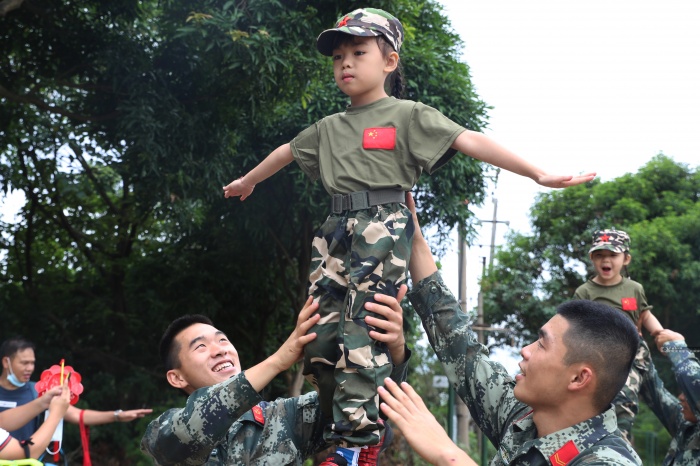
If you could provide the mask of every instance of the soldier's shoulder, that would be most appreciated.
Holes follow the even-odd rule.
[[[609,442],[602,444],[597,444],[583,452],[570,463],[570,466],[594,465],[599,466],[617,465],[626,466],[642,466],[641,460],[637,454],[626,441],[618,437],[615,442]]]

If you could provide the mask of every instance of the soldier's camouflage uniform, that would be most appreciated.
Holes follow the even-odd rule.
[[[141,441],[141,450],[153,457],[157,465],[179,465],[236,466],[245,465],[268,466],[302,465],[306,458],[329,447],[323,438],[323,430],[328,421],[322,417],[317,392],[311,392],[295,398],[281,398],[271,402],[264,402],[248,381],[243,372],[224,382],[193,392],[188,398],[185,408],[169,410],[150,423]],[[404,381],[410,352],[406,347],[406,362],[394,367],[391,377],[397,381]]]
[[[668,452],[663,462],[663,466],[700,466],[700,424],[686,421],[682,413],[679,399],[673,394],[666,390],[653,364],[649,372],[650,376],[645,378],[640,391],[640,396],[653,411],[671,435],[672,439]],[[662,351],[670,358],[679,389],[683,392],[694,415],[700,419],[700,364],[696,356],[689,351],[684,341],[670,341],[663,344]]]
[[[486,348],[477,341],[476,335],[469,326],[466,314],[462,312],[457,301],[436,272],[418,283],[408,295],[422,321],[431,344],[442,364],[450,381],[467,405],[474,420],[496,448],[497,453],[490,462],[491,466],[502,465],[541,466],[553,464],[584,465],[641,465],[640,459],[628,443],[619,434],[612,406],[601,414],[583,422],[543,437],[538,437],[536,427],[532,418],[532,408],[514,398],[515,381],[500,364],[490,359]],[[572,451],[579,453],[572,456]]]

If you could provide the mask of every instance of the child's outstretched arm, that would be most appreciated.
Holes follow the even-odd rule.
[[[276,149],[272,152],[252,170],[244,176],[223,187],[225,198],[241,196],[241,201],[245,200],[253,191],[256,184],[268,178],[293,161],[293,157],[290,145],[286,143]]]
[[[647,311],[642,312],[639,319],[642,327],[643,327],[649,332],[652,337],[655,337],[664,329],[656,317],[652,314],[650,310],[645,310]]]
[[[466,130],[457,137],[451,147],[463,153],[480,160],[520,175],[528,177],[541,185],[553,188],[560,188],[572,186],[590,181],[595,177],[595,173],[575,176],[566,176],[552,175],[537,167],[492,140],[482,133]]]

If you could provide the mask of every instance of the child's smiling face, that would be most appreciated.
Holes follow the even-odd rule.
[[[602,249],[594,251],[589,255],[596,272],[596,277],[592,280],[600,285],[609,286],[619,283],[622,279],[621,272],[623,267],[629,264],[631,260],[630,254],[612,252],[612,251]]]

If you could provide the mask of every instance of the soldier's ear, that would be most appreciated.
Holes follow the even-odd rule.
[[[573,372],[568,386],[569,390],[576,391],[580,391],[586,389],[591,390],[593,387],[595,375],[592,369],[588,364],[582,364],[577,367],[575,372]]]
[[[176,388],[183,389],[189,384],[184,378],[178,369],[171,369],[166,373],[166,377],[170,385]]]

